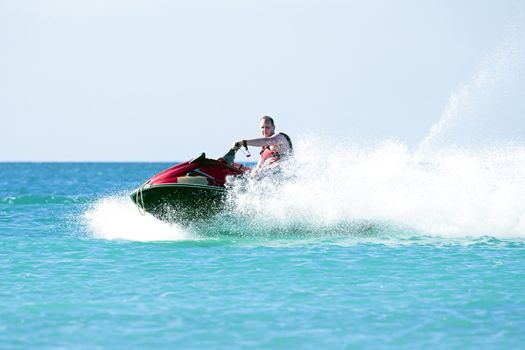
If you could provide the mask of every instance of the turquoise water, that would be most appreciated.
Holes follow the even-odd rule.
[[[525,233],[521,229],[523,206],[508,196],[523,189],[517,186],[497,193],[490,189],[491,198],[503,198],[494,211],[471,213],[483,196],[476,196],[475,202],[459,202],[457,187],[450,182],[451,192],[441,191],[441,198],[415,200],[418,180],[413,175],[403,195],[412,201],[399,203],[395,211],[390,201],[403,188],[397,188],[381,201],[359,198],[359,208],[370,208],[356,216],[344,214],[347,206],[330,207],[321,193],[314,204],[291,187],[283,189],[278,203],[255,203],[253,198],[237,197],[238,210],[205,223],[184,227],[164,224],[140,215],[126,196],[131,189],[170,164],[126,163],[0,163],[0,347],[5,349],[50,348],[84,349],[233,348],[335,348],[375,348],[510,349],[525,348]],[[357,192],[345,186],[339,193],[355,204]],[[457,198],[449,203],[452,211],[433,212],[428,208],[441,208],[443,199]],[[477,183],[478,195],[494,178]],[[465,206],[464,221],[457,220],[455,212]],[[433,177],[425,177],[427,185],[434,186]],[[302,182],[300,187],[306,192],[310,183]],[[440,178],[448,178],[441,167]],[[517,212],[513,219],[504,214]],[[498,183],[500,189],[510,184]]]

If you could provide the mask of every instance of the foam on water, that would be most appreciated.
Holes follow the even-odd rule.
[[[193,237],[189,232],[178,225],[165,223],[158,220],[149,214],[142,215],[138,212],[137,208],[131,201],[127,195],[114,195],[100,199],[93,203],[89,209],[84,212],[83,219],[91,235],[96,238],[109,239],[120,239],[136,241],[171,241],[192,239]]]

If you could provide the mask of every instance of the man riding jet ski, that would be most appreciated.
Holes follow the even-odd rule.
[[[264,172],[278,170],[279,163],[291,155],[293,150],[290,138],[284,133],[275,134],[275,125],[272,118],[265,116],[261,118],[260,125],[263,137],[254,139],[235,142],[233,146],[225,156],[216,160],[206,158],[204,153],[190,161],[184,162],[169,168],[154,176],[140,186],[129,195],[143,215],[146,211],[162,221],[185,223],[213,216],[223,208],[226,196],[226,184],[229,177],[239,177],[249,173],[253,176],[259,176]],[[255,146],[262,147],[260,160],[255,168],[251,169],[234,162],[235,155],[242,145],[245,149],[249,157],[248,146]]]
[[[262,171],[266,171],[269,169],[275,169],[280,166],[280,161],[285,159],[292,155],[293,155],[293,146],[290,137],[284,133],[275,134],[275,124],[273,119],[268,116],[263,116],[260,121],[260,127],[263,137],[249,140],[243,140],[235,142],[231,150],[222,158],[233,163],[232,155],[241,147],[254,146],[262,148],[260,152],[261,156],[255,168],[251,170],[251,174],[254,175],[258,174]]]

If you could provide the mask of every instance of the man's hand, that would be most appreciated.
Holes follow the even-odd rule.
[[[237,141],[239,142],[235,142],[232,147],[232,149],[236,151],[239,150],[242,145],[242,141]]]

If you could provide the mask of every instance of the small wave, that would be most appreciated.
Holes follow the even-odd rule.
[[[298,221],[291,218],[287,221],[268,220],[262,219],[257,213],[235,212],[230,208],[210,219],[194,222],[187,227],[192,231],[198,233],[201,238],[243,238],[296,239],[305,239],[323,237],[349,237],[356,238],[379,237],[389,237],[413,232],[398,225],[384,222],[367,220],[350,220],[333,223],[316,223],[305,221]]]
[[[65,204],[80,203],[81,199],[76,197],[66,196],[53,196],[25,195],[20,196],[7,196],[1,199],[0,202],[1,204],[10,205],[24,205],[47,204]]]

